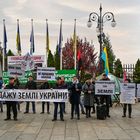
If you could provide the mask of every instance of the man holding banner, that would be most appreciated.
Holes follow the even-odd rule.
[[[6,101],[7,112],[7,116],[5,120],[4,118],[5,121],[10,120],[11,120],[11,115],[10,111],[11,113],[11,107],[13,112],[13,117],[16,122],[17,120],[17,105],[16,107],[17,103],[16,101]],[[14,86],[14,77],[10,77],[9,80],[9,84],[4,88],[7,89],[15,89],[18,87]]]
[[[29,89],[29,90],[33,89],[37,89],[37,85],[36,84],[33,80],[33,78],[30,74],[29,79],[29,80],[26,84],[25,89]],[[28,102],[30,101],[26,102],[26,112],[25,110],[24,114],[29,113],[29,106],[30,102]],[[32,101],[32,109],[34,115],[36,112],[35,105],[35,101]]]

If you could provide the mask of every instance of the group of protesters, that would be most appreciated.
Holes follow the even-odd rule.
[[[106,106],[106,116],[110,118],[110,115],[109,108],[112,106],[111,95],[105,95],[99,96],[95,95],[95,80],[94,80],[90,77],[86,79],[84,84],[81,84],[76,76],[74,76],[71,83],[69,84],[66,83],[64,77],[58,77],[56,81],[56,85],[52,88],[59,89],[68,89],[69,91],[69,101],[71,105],[71,119],[74,119],[76,113],[76,119],[79,120],[80,118],[80,111],[79,107],[81,107],[81,113],[84,114],[85,114],[86,118],[90,118],[91,116],[91,112],[94,113],[95,113],[95,101],[97,105],[106,103],[105,104]],[[16,101],[5,101],[7,109],[7,113],[6,116],[5,121],[10,120],[11,120],[11,109],[13,112],[13,118],[16,122],[18,120],[17,117],[17,110],[21,111],[20,110],[20,103],[19,103]],[[64,121],[64,114],[66,113],[65,106],[65,102],[54,102],[54,109],[52,122],[57,120],[58,111],[59,112],[61,121]],[[9,84],[4,87],[6,89],[18,89],[19,87],[19,83],[18,78],[10,77],[9,80]],[[28,82],[26,83],[25,88],[26,89],[31,90],[35,90],[37,89],[37,85],[32,76],[29,76]],[[46,113],[45,112],[45,104],[47,104],[47,113],[50,114],[50,102],[44,102],[43,100],[42,105],[42,110],[40,114]],[[40,87],[41,90],[49,89],[51,88],[49,82],[46,80]],[[26,108],[24,114],[25,114],[29,113],[29,109],[30,101],[26,102]],[[35,103],[36,102],[32,101],[32,110],[34,115],[36,112],[36,108]],[[127,104],[125,104],[123,110],[123,116],[121,117],[126,117]],[[106,81],[110,80],[105,73],[103,75],[101,80],[105,80]],[[129,106],[128,112],[129,110],[129,118],[131,118],[132,107],[129,103],[128,108]],[[81,92],[85,93],[84,94],[84,97],[82,102],[81,100]],[[0,104],[1,112],[3,112],[3,109],[1,101]],[[0,85],[2,89],[2,83],[0,80]],[[129,79],[125,81],[130,83]],[[59,106],[59,111],[58,109]]]

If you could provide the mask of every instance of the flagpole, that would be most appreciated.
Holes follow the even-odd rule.
[[[75,51],[74,56],[74,60],[75,58],[74,63],[74,68],[76,71],[77,67],[77,48],[76,41],[77,43],[76,32],[76,19],[73,21],[75,21],[74,26],[74,33],[75,31],[74,35],[75,33],[74,40],[74,48],[75,50],[74,53]]]
[[[47,39],[47,29],[48,19],[46,19],[46,68],[48,65],[48,49],[47,46],[48,48],[47,44],[48,46]]]
[[[2,66],[3,70],[4,72],[5,70],[5,49],[4,36],[4,30],[3,33],[3,68]],[[5,19],[3,19],[3,26],[5,26]],[[4,28],[3,27],[3,29],[4,29]]]
[[[61,28],[60,26],[61,30],[61,37],[60,50],[60,70],[62,70],[62,18],[61,21]]]
[[[21,51],[18,50],[19,45],[18,47],[19,44],[17,44],[17,52],[20,57],[21,55]],[[20,28],[19,27],[19,19],[17,19],[17,28]],[[18,30],[19,29],[17,29],[17,30]],[[18,34],[18,31],[17,32]],[[19,38],[19,35],[18,36]],[[19,42],[18,41],[18,43],[19,43]]]
[[[33,53],[33,43],[32,45],[33,41],[32,38],[33,40],[33,32],[32,34],[33,30],[33,19],[31,19],[31,31],[32,39],[30,35],[30,37],[31,41],[30,39],[30,54],[32,57]]]

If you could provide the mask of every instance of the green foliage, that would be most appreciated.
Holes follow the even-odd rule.
[[[133,72],[134,76],[134,82],[136,83],[140,83],[140,59],[138,59],[135,66],[134,73]]]
[[[116,77],[123,78],[123,71],[122,64],[120,60],[121,59],[117,59],[114,64],[114,74]]]
[[[115,57],[112,47],[112,45],[111,45],[109,37],[105,36],[103,41],[103,43],[104,41],[103,46],[107,48],[108,59],[109,63],[108,61],[109,67],[109,72],[112,73],[113,73],[113,62],[115,61]]]
[[[60,56],[58,50],[58,44],[56,47],[56,51],[54,57],[54,61],[56,70],[60,70]]]
[[[49,50],[48,59],[48,63],[47,61],[48,65],[46,66],[50,67],[54,67],[55,66],[54,57],[51,51],[52,50]]]

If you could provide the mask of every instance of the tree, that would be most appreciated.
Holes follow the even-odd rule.
[[[54,62],[56,70],[60,70],[60,55],[58,49],[58,48],[59,47],[57,43],[56,50],[54,57]]]
[[[139,83],[140,83],[140,59],[138,59],[136,63],[133,75],[134,75],[134,82]]]
[[[121,59],[117,59],[114,64],[114,70],[115,68],[114,73],[114,75],[120,78],[123,78],[123,71],[122,64],[120,60]]]
[[[109,72],[112,73],[113,73],[113,64],[115,60],[115,57],[112,47],[109,37],[110,36],[104,36],[104,38],[103,43],[104,41],[103,46],[107,48],[108,59],[109,63],[108,61],[109,67]]]
[[[46,66],[50,67],[54,67],[55,66],[54,57],[51,51],[52,50],[49,50],[48,59],[48,63],[47,61],[48,65]]]
[[[91,45],[85,38],[84,42],[83,39],[79,39],[77,36],[77,54],[79,50],[80,51],[82,64],[82,68],[81,66],[82,71],[85,71],[85,73],[89,73],[91,74],[96,73],[96,63],[97,53],[95,51],[94,45]],[[64,47],[62,52],[63,68],[66,69],[74,69],[74,54],[73,43],[73,39],[67,39],[67,42],[65,43],[65,47]],[[77,60],[77,65],[78,63],[78,58]]]

